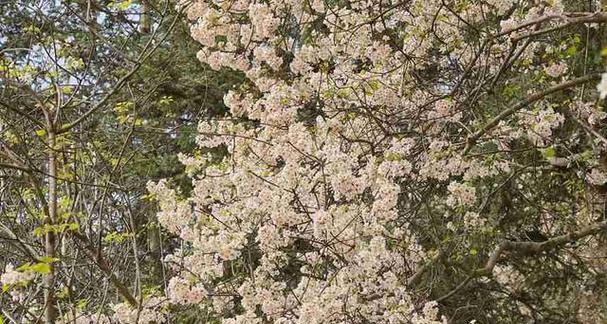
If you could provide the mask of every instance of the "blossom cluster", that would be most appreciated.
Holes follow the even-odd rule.
[[[0,277],[0,282],[2,285],[15,286],[23,285],[34,279],[36,275],[33,271],[20,271],[16,270],[12,264],[7,264],[4,271]]]
[[[9,289],[10,294],[14,301],[19,301],[24,299],[24,293],[23,289],[36,277],[36,273],[30,270],[26,270],[20,271],[14,267],[14,265],[9,263],[5,266],[5,270],[0,276],[0,285],[4,291]]]
[[[150,296],[144,299],[140,307],[134,307],[125,302],[113,306],[114,313],[113,318],[117,323],[125,324],[130,323],[140,323],[144,324],[153,323],[163,323],[167,322],[166,311],[162,308],[167,304],[164,298]]]
[[[230,110],[230,117],[199,123],[197,143],[200,147],[223,147],[228,154],[219,163],[212,153],[179,157],[190,168],[193,187],[190,197],[184,197],[164,180],[147,187],[160,201],[159,225],[183,242],[181,248],[165,258],[173,273],[166,292],[169,304],[209,306],[224,323],[338,323],[342,322],[437,323],[442,319],[430,297],[411,291],[408,283],[431,259],[427,234],[415,231],[437,213],[456,215],[461,228],[494,227],[495,222],[481,213],[498,180],[510,181],[516,167],[526,180],[525,168],[508,153],[513,144],[544,150],[567,120],[549,98],[483,128],[486,123],[506,109],[500,101],[492,107],[483,101],[474,82],[457,83],[462,76],[475,76],[480,84],[498,80],[508,59],[509,39],[532,31],[533,24],[524,24],[544,15],[562,15],[565,9],[560,1],[501,1],[463,2],[447,11],[445,2],[436,0],[389,4],[375,0],[351,2],[305,1],[197,1],[188,9],[192,36],[204,46],[197,58],[214,69],[233,69],[246,75],[246,82],[226,94],[223,101]],[[531,40],[521,51],[511,69],[551,77],[541,87],[569,77],[572,70],[567,62],[556,61],[547,66],[529,66],[534,58],[560,50]],[[481,30],[478,41],[490,44],[481,56],[463,41],[474,29]],[[505,40],[498,45],[489,42],[497,33]],[[548,27],[558,23],[547,20]]]

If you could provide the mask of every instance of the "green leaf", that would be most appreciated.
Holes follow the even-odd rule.
[[[389,152],[385,154],[385,160],[388,161],[398,161],[402,160],[402,157],[397,153]]]
[[[469,255],[475,256],[479,253],[478,252],[475,248],[472,248],[469,253],[471,254]]]
[[[369,85],[372,90],[378,90],[379,88],[379,84],[377,80],[373,80],[369,82]]]
[[[114,0],[110,5],[111,7],[117,10],[124,11],[128,9],[131,4],[131,0],[118,1]]]
[[[568,47],[565,53],[567,57],[570,57],[576,54],[577,52],[577,47],[575,45]]]
[[[31,271],[42,274],[46,274],[50,273],[51,269],[50,265],[47,263],[41,262],[35,264],[30,267]]]
[[[48,256],[43,256],[38,258],[38,260],[42,263],[50,263],[58,261],[58,260],[59,259]]]
[[[170,96],[162,96],[160,100],[157,102],[161,105],[169,105],[173,103],[174,101],[174,99]]]
[[[76,305],[76,309],[81,310],[85,309],[88,303],[89,302],[85,299],[81,299],[77,301]]]
[[[35,131],[35,134],[40,137],[42,137],[46,135],[46,130],[42,129],[39,129]]]
[[[45,234],[46,232],[44,228],[45,227],[38,227],[34,228],[33,232],[34,236],[35,236],[39,237]]]
[[[26,263],[22,265],[15,269],[15,270],[20,272],[30,270],[31,268],[31,263]]]
[[[77,231],[79,228],[79,224],[77,223],[72,223],[68,224],[68,229],[71,231]]]
[[[520,93],[520,86],[515,84],[507,84],[503,89],[503,95],[509,98],[514,97],[519,91]]]
[[[68,209],[71,204],[71,200],[70,197],[66,196],[63,196],[59,198],[58,203],[59,207],[64,209]]]
[[[542,155],[547,159],[554,157],[556,154],[555,149],[551,147],[541,150]]]

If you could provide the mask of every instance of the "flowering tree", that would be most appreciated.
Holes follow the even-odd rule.
[[[187,199],[163,182],[148,186],[161,204],[160,225],[183,241],[182,247],[166,258],[173,270],[166,292],[170,304],[200,307],[227,323],[431,323],[443,320],[558,321],[570,318],[593,323],[601,318],[599,294],[605,294],[602,233],[607,226],[604,216],[605,150],[607,142],[602,131],[605,115],[597,98],[607,94],[607,79],[599,84],[601,28],[607,17],[596,4],[560,1],[320,1],[281,1],[257,2],[239,1],[196,1],[189,9],[192,36],[204,46],[197,57],[215,69],[229,68],[246,74],[246,81],[223,98],[231,113],[228,118],[200,122],[198,143],[201,148],[222,147],[228,153],[221,162],[204,154],[183,157],[195,187]]]
[[[599,100],[607,95],[607,77],[594,89],[600,78],[602,26],[607,20],[598,3],[571,1],[440,1],[248,1],[196,1],[189,9],[192,36],[204,46],[197,58],[217,70],[227,68],[245,73],[246,81],[223,98],[231,113],[228,118],[200,122],[198,143],[201,148],[223,147],[227,154],[221,162],[204,154],[180,157],[190,172],[194,189],[186,198],[164,182],[148,185],[163,209],[157,218],[164,229],[182,239],[182,247],[166,258],[174,271],[166,291],[170,304],[202,307],[226,323],[431,323],[449,319],[453,321],[598,321],[602,318],[600,295],[605,293],[602,234],[606,227],[603,193],[607,179],[604,153],[607,143],[602,131],[606,115]]]
[[[192,37],[204,46],[197,57],[215,70],[230,69],[243,74],[246,80],[223,97],[230,116],[200,122],[197,153],[179,155],[194,184],[191,192],[182,193],[167,181],[149,184],[149,191],[160,202],[159,225],[182,244],[165,259],[171,275],[163,293],[150,294],[133,305],[121,303],[114,305],[114,320],[124,323],[182,321],[186,312],[225,323],[316,323],[565,322],[600,322],[604,317],[601,297],[607,291],[604,241],[606,172],[603,99],[607,94],[607,78],[601,80],[603,25],[607,20],[600,3],[559,0],[399,0],[215,1],[199,0],[188,6]]]

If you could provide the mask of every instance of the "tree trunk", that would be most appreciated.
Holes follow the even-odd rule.
[[[57,171],[55,145],[55,135],[51,129],[48,135],[48,195],[48,214],[45,224],[52,225],[56,223],[57,215],[57,184],[56,179]],[[50,262],[50,270],[44,279],[45,323],[54,323],[57,317],[57,313],[56,300],[54,291],[55,271],[53,262]],[[55,258],[56,238],[56,233],[51,230],[47,230],[45,237],[45,253],[47,257]]]

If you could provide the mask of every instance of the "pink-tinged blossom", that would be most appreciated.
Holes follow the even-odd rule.
[[[4,272],[0,276],[0,283],[3,285],[13,286],[17,286],[24,285],[28,283],[36,277],[36,274],[32,271],[28,270],[20,271],[16,270],[13,265],[9,263],[6,266]]]
[[[174,277],[169,280],[167,288],[167,295],[171,303],[176,304],[195,304],[199,303],[204,300],[207,296],[207,292],[204,287],[200,284],[194,285],[182,278],[178,277]]]
[[[104,324],[108,324],[112,323],[111,318],[106,315],[101,313],[102,312],[96,313],[89,313],[77,311],[73,312],[66,312],[63,317],[58,320],[56,324],[86,324],[95,323]]]
[[[586,176],[587,180],[590,184],[597,185],[604,185],[607,181],[607,174],[603,171],[597,168],[593,168]]]
[[[561,14],[561,1],[551,1],[538,6],[512,0],[465,3],[447,10],[441,0],[414,0],[390,9],[378,20],[379,1],[356,1],[343,6],[326,1],[197,1],[189,10],[192,37],[204,47],[196,57],[215,70],[228,68],[238,71],[246,80],[223,95],[230,114],[223,118],[199,122],[196,143],[202,152],[222,147],[228,153],[221,158],[208,154],[179,156],[193,182],[191,195],[185,198],[163,180],[147,187],[159,201],[158,223],[181,242],[181,248],[164,258],[171,275],[166,293],[171,304],[205,307],[227,323],[349,323],[353,314],[373,323],[443,323],[437,305],[405,282],[432,258],[426,233],[415,232],[435,214],[454,213],[446,229],[472,231],[490,226],[490,217],[472,208],[500,182],[522,173],[515,184],[531,181],[512,151],[522,145],[525,152],[553,143],[566,121],[561,109],[549,97],[503,118],[472,141],[471,137],[496,115],[510,107],[510,102],[495,102],[480,79],[478,84],[458,83],[464,68],[470,67],[470,75],[498,81],[498,86],[511,92],[514,99],[535,93],[534,84],[523,90],[494,76],[527,73],[542,75],[542,66],[530,64],[547,51],[542,42],[532,37],[506,72],[500,71],[513,45],[512,38],[532,30],[527,27],[508,32],[544,14]],[[480,40],[492,39],[481,55],[468,43],[470,25],[483,27]],[[597,107],[578,107],[576,113],[595,126],[604,116]],[[552,78],[561,78],[568,73],[568,60],[546,66],[543,72]],[[115,308],[118,316],[130,320],[131,310],[124,305]],[[597,87],[603,99],[607,90],[606,79]],[[491,38],[500,31],[504,33],[503,42]]]
[[[600,106],[593,102],[588,102],[576,101],[571,104],[571,108],[574,113],[580,118],[587,121],[591,125],[598,125],[607,118],[607,112],[603,111]]]
[[[476,200],[476,188],[469,185],[456,182],[451,182],[448,186],[448,190],[450,194],[446,201],[448,205],[452,206],[456,206],[461,205],[466,206],[474,204]]]
[[[533,143],[540,146],[546,145],[546,144],[552,136],[554,130],[563,124],[565,119],[561,113],[555,112],[552,107],[542,107],[542,109],[534,111],[524,110],[526,111],[521,111],[520,115],[522,120],[522,124],[527,127],[527,138]]]
[[[116,322],[122,324],[141,324],[162,323],[166,323],[167,319],[163,306],[166,304],[166,300],[159,297],[147,297],[143,300],[140,311],[139,309],[126,303],[117,304],[113,306],[114,313],[113,317]]]
[[[566,73],[568,69],[568,65],[567,64],[563,62],[558,62],[560,63],[554,63],[545,67],[544,68],[545,73],[549,76],[553,78],[557,78],[561,76]]]

